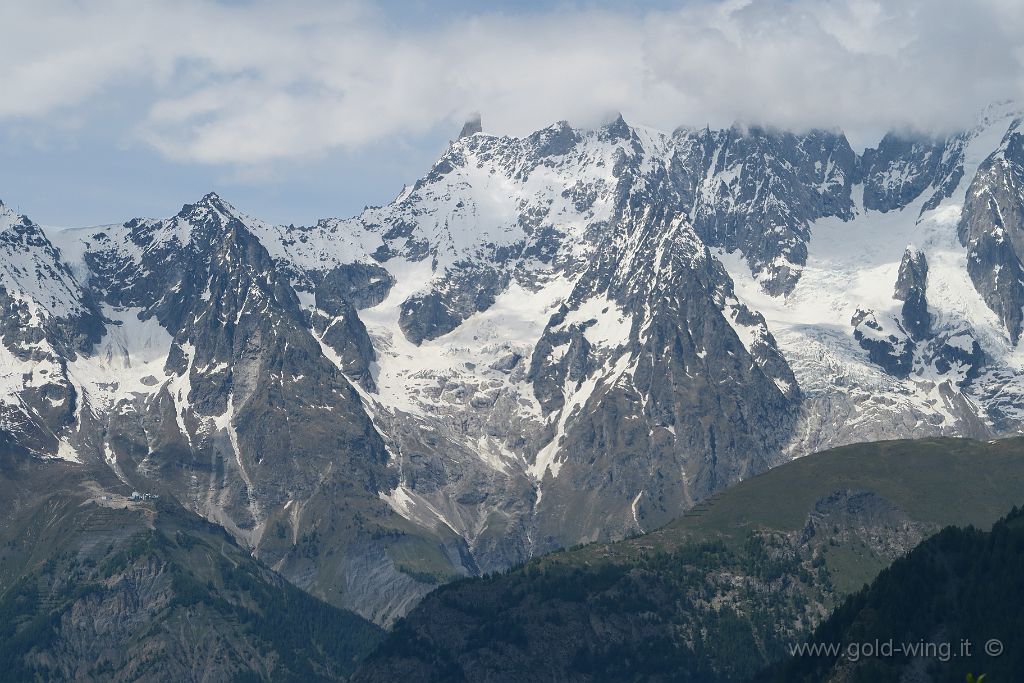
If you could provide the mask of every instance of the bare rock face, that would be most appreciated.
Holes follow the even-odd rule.
[[[882,367],[888,374],[899,377],[907,377],[913,367],[915,345],[898,320],[891,318],[880,318],[872,311],[858,310],[851,320],[854,337],[863,349],[867,351],[872,362]]]
[[[864,180],[864,207],[871,210],[886,212],[904,208],[932,185],[943,161],[946,141],[919,136],[911,136],[889,133],[883,138],[878,147],[866,150],[862,158],[862,172]]]
[[[435,284],[429,292],[411,297],[403,303],[400,324],[405,337],[417,345],[426,340],[435,339],[454,330],[472,314],[485,311],[494,304],[497,295],[509,286],[510,276],[500,266],[496,267],[489,264],[457,263],[445,278]],[[498,256],[501,263],[520,256],[511,249],[509,254]]]
[[[929,525],[911,519],[902,508],[873,491],[853,490],[838,490],[818,501],[809,516],[803,534],[803,542],[812,547],[831,542],[847,542],[854,540],[863,542],[885,565],[905,555],[923,540],[934,528]]]
[[[538,517],[539,540],[551,548],[565,543],[566,537],[604,538],[662,525],[696,501],[733,482],[769,467],[789,432],[795,403],[782,391],[796,386],[789,369],[757,362],[724,317],[716,292],[728,287],[725,273],[699,248],[696,236],[683,225],[627,224],[634,240],[650,236],[644,247],[620,256],[611,254],[581,278],[565,306],[550,321],[533,358],[531,370],[540,404],[563,415],[547,448],[538,453],[535,468],[543,475]],[[609,350],[599,335],[616,319],[629,320],[624,345]],[[656,259],[657,277],[639,277],[630,259]],[[593,532],[586,520],[601,517],[622,520],[619,527]],[[775,344],[767,334],[764,343],[770,350]],[[645,312],[630,317],[625,311]]]
[[[913,338],[919,340],[929,336],[931,320],[926,297],[928,265],[925,254],[921,251],[908,247],[902,259],[893,297],[904,302],[901,310],[904,323]]]
[[[1024,318],[1024,266],[1020,263],[1024,250],[1024,199],[1020,190],[1024,185],[1024,138],[1018,118],[1007,133],[1000,146],[980,167],[969,188],[958,230],[960,239],[968,251],[968,271],[975,286],[988,305],[1000,318],[1014,343],[1019,340]]]
[[[481,117],[479,113],[473,113],[466,121],[458,136],[459,139],[483,132]]]

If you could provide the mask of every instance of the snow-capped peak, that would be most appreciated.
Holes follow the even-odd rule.
[[[221,198],[216,192],[209,192],[193,204],[185,204],[175,218],[196,224],[205,223],[211,219],[215,220],[219,225],[225,225],[234,220],[240,220],[245,221],[246,216],[229,203]]]
[[[15,211],[8,206],[0,199],[0,230],[6,230],[7,228],[18,220],[18,216]]]
[[[7,205],[0,203],[0,287],[15,299],[24,302],[34,313],[38,311],[51,317],[66,318],[83,312],[82,292],[56,249],[39,226],[23,215],[19,215]]]

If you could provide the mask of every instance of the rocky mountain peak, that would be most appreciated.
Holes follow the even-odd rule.
[[[40,305],[46,314],[58,317],[66,317],[80,313],[86,309],[82,301],[82,293],[60,253],[50,241],[40,226],[24,215],[18,215],[9,207],[0,204],[0,288],[23,303],[32,306]]]
[[[210,191],[201,198],[198,204],[203,205],[216,206],[214,205],[226,206],[230,206],[222,200],[218,193],[214,191]]]
[[[175,217],[195,223],[203,223],[212,219],[223,225],[228,223],[233,219],[240,219],[243,215],[229,203],[225,201],[216,192],[209,192],[193,204],[185,204]]]
[[[133,241],[140,244],[152,244],[165,243],[169,246],[175,244],[205,253],[219,251],[226,247],[247,249],[246,245],[258,240],[252,235],[252,231],[262,227],[262,222],[245,214],[214,192],[210,192],[194,203],[185,205],[173,218],[157,221],[133,221]]]
[[[29,253],[33,248],[52,249],[48,239],[40,227],[25,216],[17,215],[11,212],[8,220],[0,213],[0,241],[4,244],[6,249]]]
[[[467,119],[459,134],[458,138],[460,139],[474,135],[474,134],[483,132],[481,115],[478,113],[472,113]]]
[[[633,130],[625,121],[621,113],[617,113],[615,117],[601,128],[602,137],[612,142],[629,139],[633,135]]]
[[[561,156],[571,151],[582,138],[581,134],[577,131],[566,121],[562,120],[548,127],[534,133],[528,138],[539,158]]]
[[[925,253],[912,245],[908,245],[902,258],[895,287],[893,298],[903,302],[902,313],[905,326],[915,340],[922,340],[928,335],[931,322],[931,318],[926,297],[928,266]]]
[[[5,204],[0,199],[0,230],[5,230],[15,223],[19,222],[19,217],[15,210]]]

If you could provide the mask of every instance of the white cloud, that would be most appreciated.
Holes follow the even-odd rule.
[[[725,125],[736,119],[795,128],[814,126],[842,127],[855,135],[874,134],[889,127],[950,128],[965,125],[988,100],[1018,97],[1022,86],[1024,8],[1010,0],[918,0],[884,3],[871,0],[764,0],[690,3],[677,10],[621,13],[591,9],[556,9],[515,15],[491,14],[398,29],[372,6],[354,2],[96,2],[58,0],[46,3],[2,3],[0,22],[0,120],[61,122],[96,100],[124,99],[124,108],[136,107],[131,135],[177,161],[261,167],[282,159],[311,157],[329,149],[370,145],[394,135],[418,135],[442,123],[455,129],[468,112],[481,111],[486,129],[519,135],[562,118],[587,125],[618,109],[630,120],[669,129],[679,125]]]

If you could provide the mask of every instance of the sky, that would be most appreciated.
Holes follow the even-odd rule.
[[[309,224],[322,217],[355,215],[366,205],[386,203],[429,169],[472,112],[480,112],[486,132],[521,136],[562,119],[591,128],[621,112],[628,122],[672,131],[679,126],[726,126],[736,121],[794,129],[842,128],[857,150],[872,144],[888,129],[941,133],[969,126],[987,102],[1024,98],[1024,4],[1016,0],[669,0],[544,2],[305,0],[278,3],[258,0],[42,0],[30,3],[0,2],[0,198],[43,225],[66,227],[120,222],[136,216],[167,217],[212,189],[247,213],[278,223]]]

